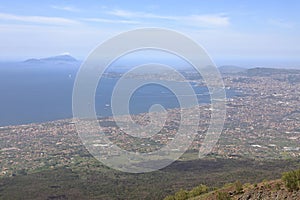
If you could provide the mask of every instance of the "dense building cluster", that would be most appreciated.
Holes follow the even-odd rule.
[[[212,154],[214,156],[233,158],[245,157],[259,159],[282,159],[300,156],[300,73],[290,72],[285,73],[251,74],[228,74],[223,76],[225,87],[241,91],[240,95],[227,99],[227,115],[222,133],[218,143],[213,149]],[[59,166],[66,166],[79,162],[80,158],[90,156],[77,133],[74,123],[70,118],[47,123],[0,127],[0,176],[12,176],[19,173],[25,173],[46,168],[53,168]],[[106,137],[110,140],[110,144],[104,144],[94,138],[90,143],[96,148],[108,149],[109,145],[117,145],[122,149],[144,153],[157,150],[174,139],[181,121],[180,114],[180,109],[169,109],[167,113],[167,118],[162,129],[150,137],[137,138],[127,134],[115,124],[113,118],[100,118],[99,122]],[[209,105],[202,105],[195,108],[190,108],[186,111],[193,113],[195,109],[199,109],[201,116],[198,127],[193,127],[196,135],[190,149],[197,150],[201,147],[205,134],[210,122],[211,110]],[[140,124],[145,125],[149,123],[149,114],[139,114],[131,118]],[[117,119],[126,124],[129,120],[128,116],[122,116]],[[109,156],[119,156],[108,152],[101,152]],[[176,148],[172,151],[178,151],[181,147]],[[192,127],[195,122],[190,122]],[[199,80],[199,86],[203,82]],[[146,134],[140,131],[140,135]]]

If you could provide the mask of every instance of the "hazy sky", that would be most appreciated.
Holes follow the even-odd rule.
[[[279,0],[275,1],[261,0],[238,0],[234,1],[226,0],[221,0],[149,1],[116,1],[112,0],[100,1],[68,1],[64,0],[24,1],[19,0],[11,1],[2,0],[0,4],[0,60],[20,60],[35,57],[46,57],[67,52],[80,59],[85,58],[92,49],[105,40],[120,32],[136,28],[147,27],[159,27],[172,29],[182,32],[195,40],[206,49],[212,58],[225,64],[236,64],[243,61],[254,61],[261,64],[273,60],[274,62],[300,65],[300,1]]]

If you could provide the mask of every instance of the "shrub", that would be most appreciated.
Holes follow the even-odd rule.
[[[171,195],[170,195],[166,197],[165,196],[164,200],[175,200],[175,197]]]
[[[243,186],[241,182],[240,181],[236,181],[234,184],[235,190],[237,194],[242,193],[243,189]]]
[[[175,200],[184,200],[188,199],[188,192],[185,190],[182,189],[180,190],[179,191],[175,193]]]
[[[189,193],[189,197],[195,197],[205,193],[208,192],[208,187],[206,185],[202,185],[202,184],[192,189]]]
[[[229,194],[226,192],[222,192],[218,191],[217,193],[217,197],[216,195],[217,200],[230,200],[231,199]]]
[[[280,183],[276,183],[275,188],[277,191],[281,189],[281,184]]]
[[[300,170],[296,170],[298,171],[292,171],[283,173],[282,180],[284,181],[285,185],[288,189],[290,191],[292,191],[299,190],[300,186]]]
[[[208,190],[209,188],[205,185],[202,184],[194,188],[190,191],[187,191],[182,189],[177,192],[176,192],[174,196],[170,195],[164,198],[164,200],[185,200],[191,197],[195,197],[205,193],[209,191]]]

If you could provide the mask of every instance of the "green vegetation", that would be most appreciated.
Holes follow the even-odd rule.
[[[203,185],[198,186],[189,191],[184,190],[182,189],[175,193],[175,195],[166,197],[165,200],[184,200],[188,199],[193,200],[219,200],[242,199],[248,199],[250,196],[254,199],[272,199],[275,197],[281,199],[286,199],[293,195],[293,199],[299,199],[299,193],[297,193],[300,188],[300,169],[282,173],[282,179],[272,180],[270,181],[266,179],[259,183],[249,184],[251,183],[246,183],[243,185],[240,181],[236,181],[233,183],[226,183],[223,187],[217,188],[208,188],[207,186]],[[261,196],[264,195],[264,197]]]
[[[229,194],[227,192],[217,191],[217,197],[216,195],[217,200],[230,200],[231,199]]]
[[[239,194],[243,192],[243,185],[239,180],[235,182],[234,185],[236,193]]]
[[[285,185],[288,189],[290,191],[295,191],[300,189],[300,168],[299,170],[295,170],[288,172],[283,173],[282,180],[284,181]]]
[[[275,188],[277,191],[281,189],[281,184],[280,183],[276,183]]]
[[[175,196],[175,200],[186,200],[188,197],[188,191],[181,189],[177,192],[176,192]]]
[[[195,197],[208,192],[209,188],[205,185],[202,184],[192,189],[189,193],[189,197]]]
[[[14,176],[0,178],[0,199],[50,199],[56,197],[64,197],[70,199],[142,199],[165,199],[173,200],[183,198],[196,198],[200,195],[206,195],[212,192],[230,182],[231,191],[238,190],[240,184],[234,184],[238,176],[241,183],[249,182],[254,183],[262,182],[263,178],[272,179],[280,178],[282,173],[282,169],[287,169],[287,165],[291,169],[300,167],[300,160],[283,160],[261,161],[237,159],[229,159],[213,158],[181,161],[177,161],[162,170],[143,174],[131,174],[113,170],[103,165],[93,158],[88,156],[82,157],[78,156],[73,158],[70,165],[50,167],[50,165],[45,166],[32,171],[21,170]],[[165,196],[172,195],[168,197]]]
[[[209,188],[205,185],[202,184],[198,186],[193,188],[193,189],[189,191],[181,189],[177,192],[176,192],[174,196],[170,195],[168,196],[163,200],[185,200],[190,198],[195,197],[208,192],[209,190]]]

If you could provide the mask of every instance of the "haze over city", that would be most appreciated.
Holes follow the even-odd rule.
[[[300,41],[299,34],[300,28],[298,11],[300,7],[299,1],[235,1],[231,0],[195,1],[188,0],[183,2],[165,1],[120,1],[44,1],[40,2],[32,1],[2,1],[0,8],[0,61],[7,61],[23,60],[31,58],[39,58],[68,53],[80,60],[86,58],[90,51],[99,44],[120,32],[143,27],[159,27],[171,29],[181,32],[192,38],[205,48],[214,61],[219,65],[291,67],[300,67],[300,50],[299,45]]]
[[[25,1],[0,1],[0,199],[29,200],[96,200],[144,199],[149,200],[240,200],[275,199],[300,200],[300,4],[299,0],[261,0],[192,0],[180,1],[162,0],[158,1],[86,0],[65,0]]]

